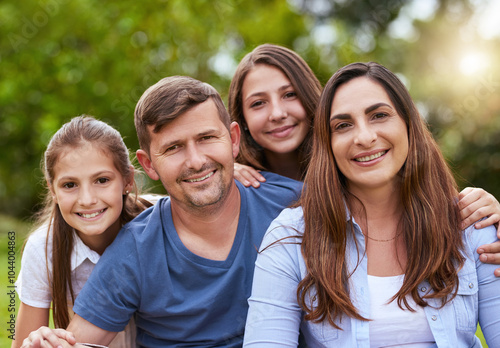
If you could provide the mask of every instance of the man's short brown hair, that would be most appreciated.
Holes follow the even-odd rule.
[[[213,100],[217,108],[221,120],[229,131],[230,127],[230,117],[219,94],[214,87],[193,78],[184,76],[170,76],[162,79],[158,82],[147,89],[141,97],[136,106],[134,114],[134,120],[140,147],[149,154],[149,149],[151,140],[148,126],[154,126],[153,131],[155,133],[159,132],[163,126],[169,123],[190,109],[204,102],[210,98]]]

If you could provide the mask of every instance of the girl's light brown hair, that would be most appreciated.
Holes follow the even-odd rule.
[[[327,83],[321,96],[315,120],[312,156],[304,184],[304,190],[299,204],[303,206],[305,227],[301,249],[309,272],[299,285],[297,293],[299,303],[306,313],[305,319],[316,321],[328,320],[333,327],[340,328],[336,323],[344,315],[365,321],[350,300],[349,277],[353,270],[347,268],[346,253],[348,240],[355,240],[352,220],[348,218],[346,207],[350,209],[350,202],[354,198],[348,191],[345,178],[336,165],[331,146],[330,118],[332,102],[338,87],[355,78],[366,77],[383,87],[407,126],[409,145],[408,158],[399,173],[401,183],[400,198],[403,205],[403,214],[401,228],[407,254],[407,263],[403,285],[395,296],[399,306],[409,308],[406,296],[411,296],[419,306],[426,306],[426,298],[439,298],[443,305],[455,297],[458,286],[457,270],[461,268],[464,261],[461,251],[463,247],[459,213],[456,203],[458,192],[455,181],[437,145],[416,108],[407,89],[393,73],[377,63],[353,63],[337,71]],[[434,292],[427,295],[419,294],[418,285],[425,280],[429,282]],[[308,303],[306,295],[315,289],[318,302],[315,307]]]
[[[257,169],[266,170],[268,166],[263,149],[255,141],[249,133],[243,113],[242,94],[243,83],[248,73],[257,65],[262,64],[275,67],[282,71],[290,81],[305,111],[311,128],[313,123],[314,114],[321,91],[321,85],[312,70],[298,54],[291,50],[281,46],[269,44],[264,44],[257,47],[243,58],[239,64],[230,85],[228,100],[228,109],[232,120],[238,122],[242,129],[239,154],[235,161],[242,164],[249,165]],[[301,171],[303,177],[309,162],[309,154],[311,146],[312,128],[298,149]]]
[[[90,116],[83,115],[75,118],[63,125],[54,135],[48,145],[44,155],[43,168],[45,179],[48,185],[52,185],[55,173],[54,168],[61,154],[71,148],[76,148],[88,143],[100,148],[106,154],[111,157],[116,168],[121,174],[123,178],[130,178],[134,176],[128,150],[119,132],[109,125]],[[73,228],[67,224],[62,215],[48,188],[44,203],[44,207],[38,215],[38,221],[37,226],[48,225],[47,244],[49,239],[49,233],[52,233],[52,272],[47,271],[48,275],[53,274],[51,279],[49,275],[53,302],[53,319],[56,327],[66,328],[69,323],[68,300],[68,294],[74,304],[75,296],[72,288],[70,263],[73,244]],[[152,203],[133,195],[125,194],[123,198],[123,209],[119,219],[122,225],[131,220]]]

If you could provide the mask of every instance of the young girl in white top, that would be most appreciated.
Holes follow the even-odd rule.
[[[11,347],[19,347],[30,332],[42,326],[48,326],[51,303],[55,327],[66,328],[72,315],[71,307],[101,255],[114,239],[122,226],[153,204],[129,192],[136,189],[134,181],[134,167],[131,163],[128,150],[119,132],[107,124],[88,116],[81,116],[74,118],[59,129],[49,143],[44,156],[44,174],[48,189],[43,210],[39,213],[37,227],[28,239],[23,252],[21,271],[16,286],[21,302],[17,318],[15,339]],[[109,347],[135,347],[135,326],[131,322],[126,330],[118,335]]]

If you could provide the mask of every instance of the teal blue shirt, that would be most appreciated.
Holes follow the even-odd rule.
[[[137,344],[141,347],[241,347],[256,256],[264,234],[272,220],[287,206],[299,197],[302,183],[270,173],[263,173],[267,180],[259,189],[244,187],[236,181],[241,197],[240,213],[236,235],[232,248],[226,260],[218,261],[203,258],[193,253],[183,245],[173,225],[169,198],[160,199],[157,204],[123,227],[116,239],[107,249],[99,261],[75,303],[74,311],[86,320],[107,331],[121,331],[134,314],[137,327]]]

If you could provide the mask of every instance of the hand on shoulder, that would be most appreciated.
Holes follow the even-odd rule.
[[[265,182],[266,180],[259,171],[254,168],[253,167],[237,163],[234,163],[234,178],[241,182],[246,188],[252,186],[258,188],[261,182]]]

